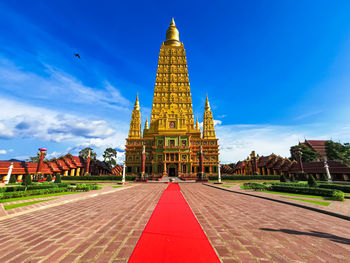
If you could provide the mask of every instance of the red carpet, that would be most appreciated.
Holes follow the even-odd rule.
[[[195,262],[220,262],[214,250],[198,222],[184,198],[181,192],[178,184],[171,183],[163,193],[130,258],[129,262]]]

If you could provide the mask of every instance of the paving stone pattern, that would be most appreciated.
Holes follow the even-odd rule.
[[[167,184],[145,184],[120,191],[69,203],[58,206],[13,217],[0,221],[0,241],[1,247],[0,262],[86,262],[126,262],[130,256],[160,197]]]
[[[292,206],[233,193],[198,184],[181,184],[181,189],[183,194],[221,260],[226,263],[233,262],[349,262],[350,256],[350,232],[349,221]]]

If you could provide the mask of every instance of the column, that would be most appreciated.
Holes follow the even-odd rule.
[[[123,170],[122,179],[122,183],[125,183],[125,174],[126,166],[124,162],[123,166]]]
[[[41,173],[42,167],[43,167],[43,163],[46,153],[47,149],[43,148],[39,148],[40,153],[39,154],[39,162],[38,164],[36,173]]]
[[[13,167],[13,163],[12,161],[9,167],[9,169],[7,175],[4,180],[4,183],[7,184],[8,184],[9,181],[12,173]]]
[[[143,145],[142,156],[142,169],[141,173],[142,177],[144,176],[145,172],[145,145]]]

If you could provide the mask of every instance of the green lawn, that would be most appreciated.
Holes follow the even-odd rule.
[[[57,196],[73,194],[80,193],[82,192],[62,192],[60,193],[56,193],[40,195],[35,195],[23,197],[15,198],[5,199],[1,199],[0,202],[1,203],[14,202],[12,201],[28,200],[38,198],[50,197]]]
[[[7,210],[13,209],[16,208],[30,205],[34,204],[48,201],[56,199],[54,198],[52,199],[39,200],[35,201],[27,202],[14,204],[6,205],[4,205],[4,209]]]
[[[261,192],[273,194],[282,195],[290,196],[303,197],[318,199],[325,200],[330,200],[329,198],[331,197],[327,197],[312,195],[307,195],[291,193],[280,192],[270,191],[261,191]]]
[[[283,197],[285,198],[295,200],[306,202],[315,204],[325,206],[329,206],[330,204],[330,202],[326,202],[313,200],[301,199],[297,198],[293,198]]]
[[[122,185],[116,185],[111,187],[115,188],[118,188],[124,186]]]

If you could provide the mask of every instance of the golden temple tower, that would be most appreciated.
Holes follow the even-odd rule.
[[[205,109],[203,117],[203,139],[215,139],[215,131],[214,126],[213,115],[210,106],[208,98],[208,96],[206,96],[205,107]]]
[[[207,175],[216,174],[219,161],[218,145],[215,133],[212,114],[207,98],[203,122],[203,139],[199,128],[198,117],[195,125],[194,120],[185,49],[179,37],[179,33],[173,18],[166,33],[166,38],[161,46],[159,54],[150,123],[146,120],[142,139],[140,129],[141,125],[138,96],[132,115],[129,135],[126,146],[126,165],[128,174],[145,175],[153,179],[165,176],[178,176],[183,179],[196,179],[200,169]],[[202,148],[202,154],[199,153]]]
[[[137,93],[136,102],[135,100],[134,111],[133,109],[131,120],[129,132],[129,138],[132,139],[140,139],[141,137],[141,116],[139,102],[138,95]]]

